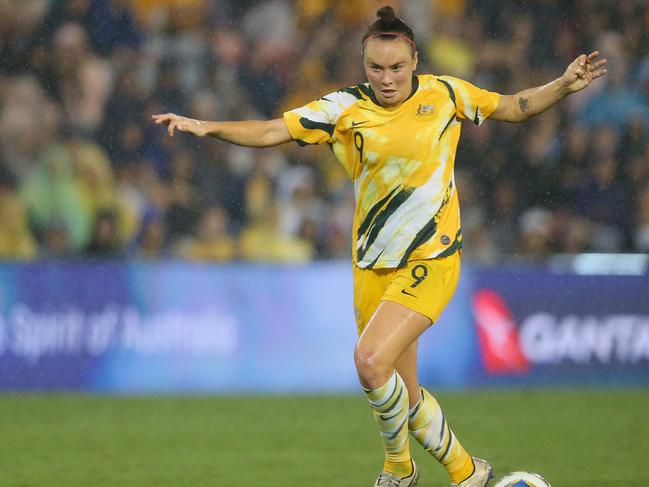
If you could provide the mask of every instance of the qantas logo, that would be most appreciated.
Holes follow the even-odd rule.
[[[487,372],[495,374],[525,373],[531,365],[539,366],[580,365],[633,365],[649,362],[649,316],[638,314],[620,314],[596,315],[591,313],[559,315],[540,309],[522,317],[518,326],[503,298],[495,291],[488,289],[480,289],[473,295],[473,308],[482,360]]]
[[[608,364],[626,364],[633,365],[642,363],[646,364],[649,360],[649,316],[644,315],[624,314],[601,316],[579,316],[575,315],[559,316],[545,312],[539,312],[524,318],[520,328],[520,339],[524,351],[529,360],[538,365],[556,365],[570,363],[578,365]]]
[[[488,372],[496,374],[519,373],[524,373],[528,371],[529,363],[522,351],[518,335],[518,331],[511,313],[503,299],[494,290],[482,289],[476,292],[473,297],[473,309],[477,328],[482,360],[484,365]]]

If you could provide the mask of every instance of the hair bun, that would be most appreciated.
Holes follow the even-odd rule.
[[[389,21],[395,20],[396,16],[395,12],[393,8],[393,7],[388,5],[381,8],[377,11],[377,17],[382,20]]]

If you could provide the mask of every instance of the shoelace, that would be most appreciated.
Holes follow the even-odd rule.
[[[400,480],[397,479],[391,476],[386,476],[382,473],[379,477],[378,481],[377,486],[382,487],[400,487]]]

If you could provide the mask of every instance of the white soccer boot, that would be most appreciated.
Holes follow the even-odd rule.
[[[474,457],[472,457],[475,468],[474,473],[468,478],[460,483],[459,485],[451,484],[451,487],[487,487],[491,479],[494,478],[492,467],[486,460]]]
[[[373,487],[416,487],[419,477],[419,472],[416,465],[413,460],[413,473],[409,476],[405,478],[401,478],[392,474],[388,472],[382,472],[379,476]]]

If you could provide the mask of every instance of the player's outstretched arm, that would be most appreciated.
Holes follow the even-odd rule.
[[[543,86],[528,89],[513,95],[502,95],[498,107],[490,117],[491,119],[512,122],[520,122],[544,111],[568,95],[581,90],[588,86],[596,79],[605,75],[608,71],[604,68],[607,59],[597,60],[600,51],[595,51],[589,55],[582,54],[571,63],[561,77]]]
[[[225,122],[203,121],[185,117],[171,113],[152,115],[152,117],[156,124],[166,124],[168,134],[173,137],[175,130],[189,133],[198,136],[208,135],[224,141],[238,145],[250,147],[270,147],[291,141],[292,139],[285,122],[282,118],[265,121],[247,121]]]

